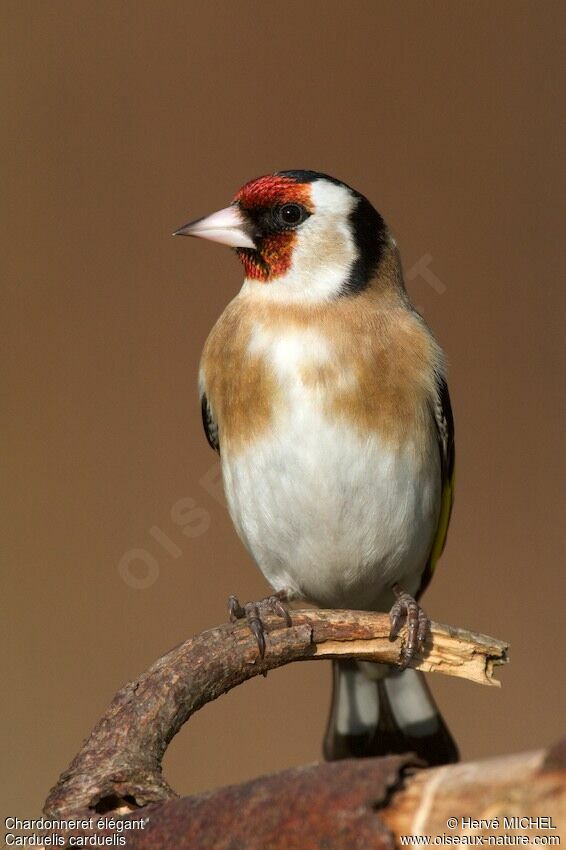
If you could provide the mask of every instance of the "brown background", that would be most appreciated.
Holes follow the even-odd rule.
[[[314,168],[338,176],[365,192],[389,221],[402,249],[406,271],[427,254],[442,293],[417,275],[409,289],[448,352],[457,430],[458,468],[457,502],[448,547],[425,604],[435,619],[489,632],[512,642],[512,660],[500,692],[437,676],[432,683],[466,759],[543,746],[563,732],[563,521],[559,515],[563,461],[563,260],[558,256],[565,218],[559,217],[560,143],[557,124],[561,87],[559,2],[392,3],[108,2],[5,0],[0,7],[2,42],[2,249],[6,486],[3,545],[2,814],[32,815],[118,687],[183,638],[223,620],[229,591],[250,600],[267,588],[237,538],[223,507],[199,481],[215,464],[202,432],[195,387],[198,359],[206,334],[241,282],[241,268],[225,247],[169,238],[174,227],[224,205],[246,179],[281,168]],[[242,687],[200,713],[174,742],[166,760],[166,776],[181,793],[205,789],[318,758],[328,702],[329,666],[295,665]],[[181,497],[192,499],[207,530],[189,538],[170,516]],[[160,574],[143,590],[131,585],[149,572],[135,550],[149,551]],[[168,553],[150,532],[169,536]]]

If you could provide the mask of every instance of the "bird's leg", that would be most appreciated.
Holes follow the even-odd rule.
[[[397,583],[391,587],[397,599],[390,610],[390,620],[391,624],[390,639],[394,639],[398,634],[404,620],[406,619],[407,627],[407,640],[402,652],[401,661],[401,669],[405,669],[409,663],[423,647],[430,627],[430,620],[412,596],[403,590]]]
[[[272,613],[284,618],[286,626],[291,626],[291,619],[289,613],[282,603],[288,600],[290,595],[288,590],[281,590],[257,602],[248,602],[242,608],[236,596],[232,595],[228,597],[228,610],[231,622],[245,618],[251,631],[256,639],[261,659],[265,654],[265,630],[261,614]]]

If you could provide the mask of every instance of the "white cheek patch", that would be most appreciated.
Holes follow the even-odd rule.
[[[347,219],[353,210],[357,202],[356,198],[346,186],[332,183],[322,178],[311,182],[311,196],[316,210],[322,212],[331,213],[343,219]]]
[[[358,255],[350,224],[350,216],[358,201],[347,187],[333,184],[323,178],[311,183],[311,195],[315,211],[297,230],[291,265],[285,274],[270,281],[267,285],[250,280],[245,281],[243,291],[249,293],[253,292],[261,297],[281,302],[322,301],[334,298],[340,291]]]

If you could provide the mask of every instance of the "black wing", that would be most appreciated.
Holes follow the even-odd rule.
[[[201,409],[203,426],[208,443],[219,455],[220,453],[220,448],[217,424],[212,414],[206,395],[203,392],[201,399]]]
[[[455,469],[454,423],[447,383],[442,376],[437,376],[437,389],[436,398],[431,408],[431,412],[434,418],[437,434],[441,465],[441,506],[437,530],[429,558],[422,579],[418,594],[422,594],[430,581],[437,562],[444,548],[448,530],[454,497]]]
[[[437,429],[441,458],[442,478],[443,488],[452,481],[454,473],[455,459],[454,430],[454,421],[447,384],[443,377],[438,376],[437,381],[437,396],[434,414]]]

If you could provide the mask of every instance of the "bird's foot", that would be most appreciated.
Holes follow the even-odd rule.
[[[412,596],[403,590],[399,585],[395,584],[392,588],[397,599],[390,610],[390,639],[394,639],[398,634],[404,620],[407,625],[407,640],[403,648],[401,658],[401,669],[405,669],[422,649],[430,628],[430,620]]]
[[[232,595],[228,597],[228,609],[231,622],[245,618],[252,633],[256,639],[258,646],[260,657],[264,657],[266,648],[265,637],[265,629],[262,617],[270,613],[275,614],[283,618],[287,627],[291,625],[291,617],[282,603],[290,599],[288,590],[282,590],[256,602],[249,602],[241,606],[236,596]]]

